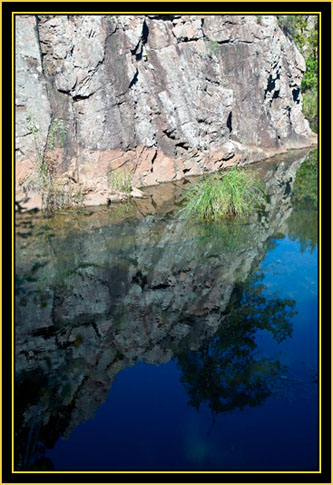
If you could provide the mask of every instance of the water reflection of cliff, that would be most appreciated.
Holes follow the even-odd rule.
[[[231,221],[215,226],[184,222],[176,216],[175,200],[181,194],[181,184],[150,189],[148,198],[128,208],[112,208],[46,217],[21,216],[17,221],[16,260],[16,317],[15,460],[17,469],[43,469],[51,466],[43,456],[44,447],[53,447],[59,436],[68,436],[78,423],[90,418],[105,400],[115,377],[121,370],[140,361],[156,364],[177,358],[191,402],[196,407],[207,400],[215,413],[262,402],[270,394],[268,381],[280,370],[279,362],[253,359],[254,334],[257,328],[267,328],[279,340],[291,335],[292,329],[288,320],[294,302],[277,298],[270,300],[262,296],[262,286],[253,277],[272,242],[274,234],[287,232],[287,221],[292,212],[291,192],[296,172],[304,158],[293,153],[283,160],[275,159],[260,168],[270,194],[265,213],[246,223]]]

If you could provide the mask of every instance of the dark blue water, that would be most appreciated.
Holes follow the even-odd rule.
[[[139,362],[133,367],[125,369],[118,374],[106,401],[100,408],[93,419],[78,425],[68,440],[59,440],[54,448],[47,453],[52,460],[56,469],[119,470],[314,470],[318,468],[318,400],[316,376],[317,360],[317,252],[308,250],[301,253],[299,244],[286,237],[278,242],[274,250],[269,251],[261,266],[264,272],[268,292],[277,292],[279,296],[296,299],[296,314],[293,318],[293,337],[278,344],[266,330],[258,331],[255,339],[257,346],[256,353],[267,358],[276,358],[287,368],[279,377],[271,396],[259,406],[217,415],[213,420],[211,410],[203,404],[198,412],[188,405],[188,397],[180,381],[181,375],[176,360],[156,366]]]
[[[265,211],[247,220],[224,220],[216,224],[186,222],[179,215],[179,196],[185,187],[175,184],[148,190],[149,198],[128,207],[90,210],[37,217],[24,216],[17,221],[16,260],[16,311],[15,466],[17,470],[202,471],[316,471],[319,465],[318,366],[318,300],[317,159],[313,153],[309,158],[290,153],[286,158],[269,160],[257,168],[266,185],[268,200]]]

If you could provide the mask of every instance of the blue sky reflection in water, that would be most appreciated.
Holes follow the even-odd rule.
[[[317,225],[316,194],[313,190],[315,159],[304,160],[290,155],[281,161],[266,163],[264,177],[270,195],[269,206],[263,217],[244,225],[229,220],[218,226],[191,223],[184,231],[184,222],[175,216],[174,197],[179,195],[179,186],[164,187],[169,196],[161,198],[158,191],[152,212],[145,213],[147,202],[139,207],[140,216],[117,218],[117,213],[100,210],[30,222],[23,218],[17,229],[24,235],[18,241],[17,263],[16,422],[16,461],[18,469],[91,470],[316,470],[318,466],[318,406]],[[301,173],[294,184],[292,194],[288,188],[296,173]],[[44,320],[52,307],[52,321]]]
[[[107,400],[96,413],[95,418],[78,425],[68,440],[60,440],[48,454],[57,469],[125,469],[171,470],[175,469],[232,470],[315,470],[318,466],[318,417],[316,376],[317,360],[317,251],[301,253],[299,244],[287,238],[279,240],[274,250],[268,252],[262,265],[269,290],[278,292],[279,296],[295,298],[297,315],[293,317],[293,336],[278,345],[268,331],[263,330],[256,332],[257,355],[277,358],[287,368],[280,375],[271,395],[259,406],[213,416],[206,403],[197,411],[188,404],[188,397],[180,381],[181,374],[175,361],[157,366],[140,362],[118,374],[111,389]]]

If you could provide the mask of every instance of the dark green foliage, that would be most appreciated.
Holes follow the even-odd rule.
[[[318,93],[317,88],[303,92],[303,101],[302,110],[305,117],[309,122],[312,130],[316,132],[318,131]]]
[[[318,80],[318,59],[313,57],[314,56],[309,56],[306,60],[306,70],[302,80],[301,89],[303,93],[307,91],[308,90],[317,90]]]
[[[301,91],[303,95],[303,113],[310,123],[312,129],[317,132],[318,114],[317,98],[318,94],[318,17],[315,15],[311,16],[307,15],[278,15],[278,24],[286,34],[295,41],[305,60],[306,66],[306,71],[303,77],[301,85]]]

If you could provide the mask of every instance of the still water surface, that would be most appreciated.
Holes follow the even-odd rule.
[[[318,258],[317,235],[317,162],[315,156],[293,153],[256,166],[266,184],[269,198],[265,213],[246,221],[231,220],[212,225],[185,221],[177,213],[185,182],[147,189],[148,198],[131,205],[63,213],[45,217],[24,215],[17,216],[16,257],[16,313],[15,468],[33,470],[318,470],[318,341],[317,280]]]

